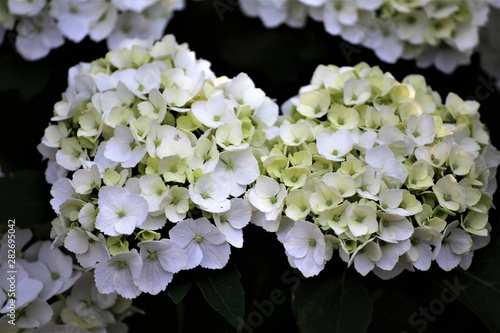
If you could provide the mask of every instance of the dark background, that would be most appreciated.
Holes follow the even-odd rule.
[[[244,17],[237,7],[228,6],[221,16],[214,6],[214,1],[189,1],[184,11],[176,12],[165,31],[175,35],[179,43],[187,42],[198,57],[209,60],[216,75],[232,77],[241,72],[247,72],[254,82],[280,105],[288,98],[296,94],[301,86],[308,84],[314,70],[319,64],[354,65],[362,61],[390,72],[400,81],[408,74],[423,74],[428,84],[444,98],[448,92],[454,92],[465,99],[475,99],[481,103],[481,118],[490,130],[491,140],[496,147],[500,147],[500,140],[497,128],[500,96],[489,76],[480,69],[478,54],[474,55],[469,66],[459,68],[450,76],[433,69],[419,69],[413,61],[400,61],[396,64],[382,63],[370,50],[352,45],[326,33],[321,23],[309,21],[305,29],[293,29],[285,26],[270,30],[265,29],[260,20]],[[80,62],[89,62],[105,55],[107,50],[104,42],[96,44],[87,39],[78,45],[67,41],[63,47],[53,50],[48,57],[34,63],[22,61],[7,38],[0,48],[0,165],[4,173],[14,173],[12,179],[0,181],[0,210],[3,220],[14,217],[19,225],[46,224],[38,229],[42,235],[47,235],[48,225],[54,216],[49,205],[50,187],[44,182],[43,173],[46,166],[36,149],[53,113],[53,105],[61,99],[61,93],[67,88],[67,69]],[[246,321],[255,323],[260,320],[258,327],[247,327],[241,332],[299,332],[295,324],[291,301],[290,289],[298,279],[298,273],[290,269],[281,246],[272,234],[254,226],[245,228],[245,245],[243,249],[233,249],[232,260],[241,273],[241,279],[246,295]],[[367,288],[375,305],[369,332],[417,332],[418,326],[411,326],[408,321],[409,316],[439,297],[442,288],[433,282],[447,277],[434,265],[429,272],[406,272],[391,281],[383,281],[370,274],[360,280]],[[222,317],[208,306],[197,287],[193,287],[181,303],[175,306],[165,291],[156,296],[142,295],[133,303],[147,315],[136,315],[126,320],[130,327],[130,332],[156,332],[219,333],[236,331]],[[464,326],[474,327],[474,333],[489,332],[474,313],[457,300],[447,305],[443,313],[428,322],[427,332],[464,332]],[[254,314],[275,289],[283,293],[283,303],[276,305],[268,316]],[[345,264],[338,259],[329,264],[320,277],[308,280],[312,284],[327,276],[339,276],[344,270]],[[493,210],[490,222],[494,228],[492,238],[495,243],[498,238],[498,212]],[[196,270],[176,275],[173,282],[192,277]],[[359,278],[352,267],[348,272],[348,277]]]

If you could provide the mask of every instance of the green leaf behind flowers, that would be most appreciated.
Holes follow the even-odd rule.
[[[492,332],[500,332],[500,240],[496,237],[492,237],[492,243],[485,248],[476,252],[471,267],[467,270],[457,269],[455,275],[457,280],[463,287],[457,298],[481,319],[487,328]],[[436,282],[437,284],[442,286],[442,282]]]
[[[228,264],[224,269],[220,270],[209,271],[205,270],[205,274],[200,275],[196,278],[196,282],[200,289],[204,297],[213,309],[220,313],[231,325],[238,329],[242,328],[244,324],[243,318],[245,310],[244,290],[240,281],[240,274],[238,270],[234,265]]]
[[[328,279],[318,282],[308,280],[301,284],[299,288],[294,292],[295,299],[293,305],[296,312],[297,321],[302,333],[361,333],[366,331],[371,321],[372,311],[372,302],[366,289],[356,276],[348,276],[344,273],[341,278]]]
[[[50,186],[46,183],[43,171],[26,170],[8,174],[0,178],[0,235],[1,233],[1,228],[5,226],[8,219],[15,220],[16,227],[23,228],[30,228],[39,225],[49,223],[51,217],[49,213],[51,211],[49,203],[50,197]]]
[[[176,304],[180,303],[182,300],[186,295],[190,289],[192,285],[193,281],[192,280],[182,279],[177,279],[174,284],[173,282],[168,286],[167,291],[173,302]]]

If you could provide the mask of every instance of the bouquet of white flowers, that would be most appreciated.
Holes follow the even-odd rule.
[[[106,39],[108,48],[113,49],[118,48],[123,40],[131,38],[149,39],[158,40],[164,35],[164,30],[174,11],[183,9],[185,5],[185,0],[49,0],[5,0],[0,3],[0,45],[5,37],[14,44],[18,52],[27,60],[31,61],[41,59],[48,55],[51,49],[57,48],[64,44],[65,39],[78,43],[88,36],[92,41],[99,42]]]
[[[169,35],[149,48],[139,46],[111,51],[104,58],[74,66],[69,73],[69,87],[54,109],[53,125],[48,126],[38,150],[49,160],[46,179],[53,183],[51,204],[58,217],[53,223],[53,236],[57,246],[62,245],[74,254],[81,266],[87,269],[95,268],[95,281],[99,291],[105,293],[117,292],[124,297],[133,298],[144,292],[156,294],[165,289],[176,272],[198,266],[213,269],[223,268],[230,258],[230,246],[241,247],[243,243],[242,229],[251,219],[251,205],[241,197],[260,174],[258,157],[267,153],[266,141],[278,116],[278,106],[243,73],[232,79],[221,77],[216,79],[206,60],[198,60],[186,44],[178,45],[173,36]]]
[[[450,92],[444,101],[427,84],[423,76],[411,75],[398,82],[393,76],[365,63],[361,63],[353,67],[319,66],[314,73],[310,84],[301,88],[299,95],[290,99],[283,105],[278,138],[268,141],[269,154],[262,156],[263,172],[245,196],[255,210],[253,221],[268,231],[275,232],[284,246],[289,262],[307,277],[318,274],[335,252],[364,276],[371,271],[382,278],[391,278],[406,270],[428,270],[433,260],[444,270],[448,271],[458,266],[468,269],[475,251],[489,243],[488,211],[492,205],[492,196],[496,188],[496,171],[500,161],[500,153],[491,145],[487,130],[480,120],[477,102],[464,100]]]

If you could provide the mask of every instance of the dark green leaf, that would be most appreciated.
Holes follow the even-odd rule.
[[[167,291],[172,300],[175,304],[178,304],[186,295],[190,289],[192,285],[193,281],[191,280],[182,279],[182,280],[169,284]]]
[[[0,55],[0,66],[2,69],[2,80],[0,80],[0,91],[18,90],[24,100],[29,100],[40,92],[48,82],[51,72],[51,68],[39,62],[27,62],[23,60],[17,55],[8,53]]]
[[[0,179],[0,218],[2,228],[7,220],[11,219],[15,220],[17,228],[28,228],[43,224],[50,222],[48,211],[50,212],[49,204],[50,196],[50,186],[46,183],[44,175],[42,171],[37,171],[27,170],[9,174]]]
[[[197,277],[196,281],[204,297],[213,309],[220,313],[229,323],[238,329],[242,328],[244,323],[243,319],[245,307],[244,291],[240,281],[240,272],[232,265],[227,265],[223,270],[205,271],[207,273]]]
[[[293,304],[297,317],[297,321],[302,333],[361,333],[366,331],[371,321],[372,309],[372,302],[366,289],[354,275],[346,277],[346,273],[339,279],[330,279],[318,282],[312,281],[305,281],[294,293],[295,298]]]
[[[447,289],[453,296],[455,296],[481,319],[491,332],[500,332],[500,242],[497,236],[492,243],[477,253],[469,270],[465,271],[460,269],[454,274],[436,282],[440,286]]]

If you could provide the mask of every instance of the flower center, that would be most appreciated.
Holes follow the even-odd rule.
[[[200,243],[203,239],[204,238],[200,235],[196,235],[194,239],[197,243]]]

